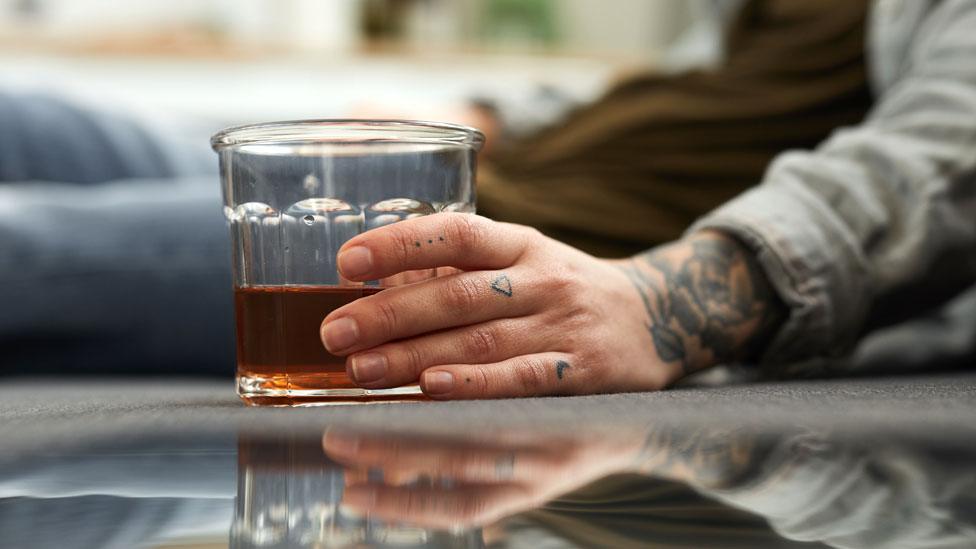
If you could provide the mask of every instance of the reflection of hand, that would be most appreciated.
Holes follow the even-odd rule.
[[[383,473],[383,481],[377,483],[353,482],[344,492],[343,504],[381,519],[437,528],[483,525],[517,512],[537,507],[549,500],[611,473],[624,470],[632,466],[643,442],[640,437],[617,433],[613,436],[585,435],[540,438],[537,432],[525,437],[507,434],[493,435],[491,443],[471,440],[413,436],[408,438],[391,434],[361,434],[330,430],[323,436],[323,446],[328,456],[353,471],[379,468]],[[346,479],[362,479],[367,475],[348,474]],[[424,477],[432,482],[416,482]]]
[[[499,223],[474,215],[445,213],[407,220],[364,233],[349,240],[339,251],[338,266],[344,278],[359,281],[379,279],[410,270],[455,267],[465,271],[387,290],[351,303],[329,314],[322,326],[323,343],[335,355],[351,355],[346,365],[352,379],[361,386],[372,389],[393,387],[417,381],[429,396],[440,399],[505,397],[659,389],[680,375],[679,364],[664,364],[647,353],[646,313],[627,276],[609,261],[599,260],[523,226]]]

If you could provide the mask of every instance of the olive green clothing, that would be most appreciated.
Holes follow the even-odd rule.
[[[759,182],[769,162],[783,150],[814,147],[835,128],[860,122],[871,102],[864,57],[866,0],[751,0],[743,6],[729,29],[726,61],[718,68],[673,76],[649,75],[633,78],[612,89],[599,101],[573,112],[559,124],[532,137],[510,145],[485,165],[479,180],[479,211],[492,218],[535,226],[546,233],[592,253],[609,256],[629,254],[678,237],[697,218]]]

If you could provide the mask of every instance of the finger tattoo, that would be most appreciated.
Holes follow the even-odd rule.
[[[565,361],[560,360],[556,362],[556,372],[558,380],[562,380],[564,376],[564,370],[570,367],[569,363]]]
[[[491,282],[491,287],[495,292],[510,298],[513,294],[512,284],[506,274],[501,274]]]

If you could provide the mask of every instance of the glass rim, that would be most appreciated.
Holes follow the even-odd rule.
[[[292,144],[298,142],[331,145],[348,145],[377,143],[432,144],[455,146],[465,146],[477,151],[481,149],[486,138],[479,129],[457,124],[427,121],[387,119],[311,119],[269,122],[243,125],[222,129],[211,137],[211,146],[216,151],[250,145]]]

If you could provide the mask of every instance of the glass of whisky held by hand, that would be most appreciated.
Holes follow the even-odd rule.
[[[237,334],[237,392],[245,402],[254,405],[302,405],[424,398],[417,385],[372,391],[357,387],[346,374],[345,359],[327,353],[319,338],[320,323],[332,310],[393,285],[434,275],[434,271],[364,283],[343,280],[336,268],[336,253],[346,240],[368,230],[409,218],[441,212],[474,212],[476,157],[485,139],[479,131],[461,126],[428,122],[351,120],[314,120],[261,124],[225,129],[212,137],[212,146],[219,156],[225,215],[233,243],[233,271]]]

